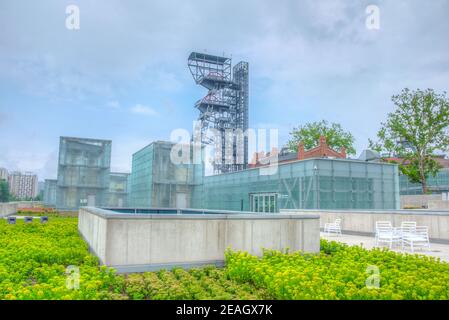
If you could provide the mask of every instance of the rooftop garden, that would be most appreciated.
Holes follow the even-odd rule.
[[[384,249],[367,250],[360,247],[350,246],[322,240],[320,254],[291,253],[266,250],[263,257],[256,257],[244,252],[226,251],[226,268],[207,267],[188,270],[176,269],[169,271],[150,272],[139,274],[118,275],[112,269],[99,265],[98,259],[89,253],[87,245],[78,235],[77,218],[63,217],[53,213],[48,223],[42,224],[37,220],[31,223],[25,223],[20,218],[15,225],[9,225],[5,219],[0,220],[0,299],[449,299],[449,264],[431,257],[397,253]]]

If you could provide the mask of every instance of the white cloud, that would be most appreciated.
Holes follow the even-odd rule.
[[[135,105],[135,106],[131,108],[131,112],[137,114],[139,114],[149,116],[153,116],[157,115],[157,112],[152,108],[144,105],[138,104]]]
[[[120,107],[120,103],[118,101],[114,100],[115,101],[108,101],[106,104],[106,106],[112,109],[119,109]]]
[[[188,1],[165,0],[123,4],[119,0],[97,1],[79,0],[81,11],[81,30],[74,32],[66,30],[64,23],[65,4],[47,1],[33,3],[5,0],[1,2],[0,24],[9,28],[0,28],[0,85],[13,89],[9,95],[19,101],[24,96],[38,96],[40,101],[63,106],[78,102],[98,115],[108,106],[109,110],[102,115],[108,122],[127,126],[129,134],[147,137],[149,142],[158,135],[169,134],[165,128],[187,126],[199,114],[191,105],[207,91],[193,83],[185,62],[190,51],[206,51],[212,54],[233,54],[233,63],[243,59],[250,63],[250,124],[254,127],[279,127],[280,142],[285,142],[292,127],[311,121],[325,119],[338,122],[356,135],[358,152],[366,147],[367,138],[375,136],[380,123],[392,108],[390,97],[404,87],[431,87],[439,91],[447,90],[449,70],[449,42],[444,40],[449,28],[448,12],[449,2],[442,0],[431,1],[425,5],[419,0],[397,1],[378,1],[381,12],[381,30],[369,31],[365,26],[365,7],[373,1],[315,0],[287,0],[281,5],[273,1]],[[0,159],[0,163],[37,170],[36,161],[45,161],[55,142],[50,142],[45,154],[36,156],[20,154],[33,160],[28,163],[19,163],[19,155],[6,152],[5,147],[16,148],[8,142],[22,122],[20,108],[40,113],[33,103],[12,109],[7,99],[0,107],[0,138]],[[131,140],[105,127],[89,131],[94,137],[98,133],[110,135],[118,151]],[[54,138],[68,130],[35,121],[37,126]],[[126,168],[136,146],[116,154],[127,154],[116,166]],[[151,116],[167,117],[169,125],[160,121],[148,129],[145,122]],[[22,134],[13,142],[24,150],[27,138]],[[40,151],[44,140],[37,140],[27,148]],[[137,99],[157,108],[135,104]],[[183,112],[182,117],[170,117],[174,112]],[[74,122],[68,115],[60,120]],[[99,112],[90,106],[99,106]]]

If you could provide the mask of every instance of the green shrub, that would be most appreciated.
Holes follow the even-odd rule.
[[[286,254],[276,251],[265,251],[261,259],[244,252],[234,252],[229,249],[226,253],[226,271],[230,278],[240,282],[251,283],[265,290],[275,298],[280,299],[449,299],[449,264],[432,257],[397,253],[384,249],[367,250],[357,246],[352,246],[321,240],[321,252],[317,254],[307,254],[299,252],[291,254]],[[367,282],[373,279],[369,267],[379,270],[379,287],[367,286]]]

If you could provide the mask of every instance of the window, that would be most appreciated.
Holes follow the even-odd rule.
[[[277,194],[275,193],[259,193],[255,194],[250,194],[250,201],[251,211],[255,212],[270,213],[278,212],[277,201]]]

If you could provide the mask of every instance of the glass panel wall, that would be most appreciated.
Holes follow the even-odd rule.
[[[111,157],[111,140],[105,140],[89,139],[68,137],[60,137],[57,186],[56,197],[56,206],[61,209],[76,209],[80,206],[84,206],[88,204],[88,199],[97,206],[101,206],[106,204],[107,194],[109,186],[110,159]]]
[[[271,208],[270,196],[266,197],[256,197],[257,194],[263,194],[276,195],[276,205],[274,210],[285,209],[395,209],[399,207],[399,187],[397,166],[391,164],[335,159],[309,159],[279,165],[273,174],[266,174],[258,168],[232,173],[203,177],[204,184],[195,186],[197,195],[201,193],[202,197],[196,197],[192,204],[196,208],[252,211],[263,212],[270,212]]]
[[[449,190],[449,168],[446,168],[439,170],[435,177],[431,176],[427,177],[427,183],[428,189],[431,193],[435,193],[448,192]],[[422,194],[422,188],[421,184],[417,183],[411,183],[407,176],[403,175],[400,175],[400,194],[407,195]]]

